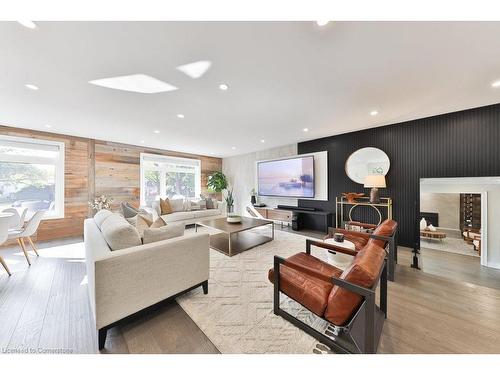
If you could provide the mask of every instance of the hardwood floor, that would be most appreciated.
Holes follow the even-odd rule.
[[[456,254],[449,254],[444,258],[431,253],[422,255],[423,272],[410,268],[411,255],[409,249],[400,248],[398,265],[396,271],[396,283],[389,283],[389,317],[385,324],[379,352],[384,353],[500,353],[500,274],[491,270],[479,268],[467,271],[468,266],[461,263]],[[39,243],[40,253],[39,259],[30,251],[33,266],[29,267],[20,249],[13,247],[0,249],[13,274],[10,278],[0,269],[0,352],[18,350],[22,352],[54,350],[76,353],[95,353],[97,347],[93,321],[88,301],[81,239]],[[109,330],[105,353],[218,353],[217,349],[182,309],[174,302],[144,316],[140,319]],[[457,271],[466,275],[464,280],[458,280]]]

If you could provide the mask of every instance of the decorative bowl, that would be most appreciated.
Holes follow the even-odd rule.
[[[226,219],[227,222],[230,223],[241,223],[242,219],[241,216],[237,215],[228,215]]]

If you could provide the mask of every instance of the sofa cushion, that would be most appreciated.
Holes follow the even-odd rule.
[[[155,220],[155,221],[151,223],[150,228],[158,228],[162,227],[166,225],[166,222],[160,217]]]
[[[280,265],[280,290],[291,298],[298,302],[314,313],[319,316],[323,316],[327,305],[328,297],[332,289],[332,284],[295,270],[285,265]],[[270,269],[268,275],[269,281],[274,282],[274,269]]]
[[[103,236],[111,250],[118,250],[135,246],[141,245],[142,243],[139,233],[135,227],[127,222],[125,218],[117,214],[112,214],[103,222],[100,229]]]
[[[205,209],[207,210],[194,211],[193,213],[195,218],[199,218],[212,216],[216,216],[221,214],[220,210],[216,209]]]
[[[389,237],[393,235],[397,228],[397,222],[393,220],[389,219],[383,221],[373,232],[372,234],[380,236],[385,236]],[[376,245],[381,247],[385,247],[387,241],[375,239],[371,238],[368,242]]]
[[[102,224],[110,215],[114,215],[113,214],[111,211],[104,209],[103,209],[99,211],[94,215],[94,220],[99,229],[101,229]]]
[[[176,212],[166,215],[162,215],[161,218],[166,222],[164,223],[169,223],[178,221],[194,219],[195,218],[194,213],[195,212]]]
[[[170,203],[169,199],[167,197],[165,200],[160,198],[159,203],[160,201],[160,214],[162,215],[169,214],[173,212]]]
[[[374,284],[380,271],[383,266],[386,253],[384,249],[372,243],[368,243],[356,256],[352,264],[341,274],[339,278],[366,288],[371,288]],[[325,312],[325,318],[329,321],[336,325],[343,325],[349,320],[362,301],[361,296],[338,286],[334,286],[328,298],[328,305]]]
[[[173,238],[182,236],[184,235],[185,225],[181,224],[170,224],[159,228],[149,228],[144,230],[143,241],[144,244],[161,241]]]
[[[170,204],[171,210],[172,213],[176,212],[180,212],[185,210],[185,202],[184,198],[178,198],[176,199],[170,199],[168,200]]]

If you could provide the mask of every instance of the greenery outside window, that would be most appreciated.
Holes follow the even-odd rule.
[[[20,210],[27,208],[27,218],[31,217],[36,211],[45,210],[44,219],[64,218],[64,142],[58,142],[26,138],[6,136],[0,136],[0,211],[6,208],[14,207]]]
[[[140,165],[141,173],[141,186],[140,190],[141,200],[141,205],[151,206],[152,202],[160,198],[199,197],[201,190],[201,160],[141,153]]]

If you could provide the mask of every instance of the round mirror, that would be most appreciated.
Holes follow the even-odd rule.
[[[371,175],[386,175],[390,167],[390,161],[386,153],[378,148],[370,147],[366,147],[358,150],[351,154],[347,160],[345,166],[346,173],[350,179],[359,184],[364,184],[366,176]]]

